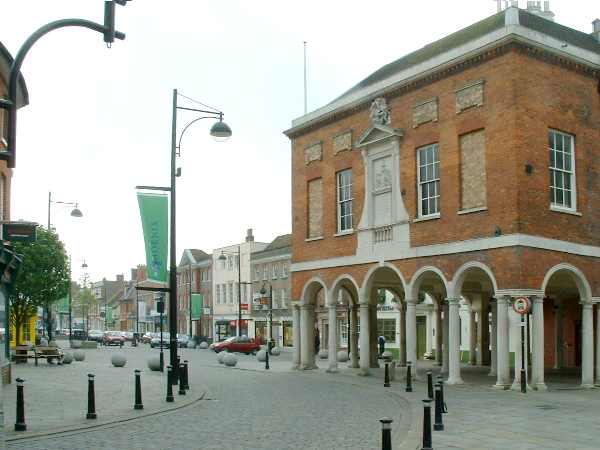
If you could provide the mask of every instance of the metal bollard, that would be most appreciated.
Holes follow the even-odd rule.
[[[16,414],[16,421],[14,427],[14,431],[26,431],[27,427],[25,422],[24,403],[24,384],[25,380],[20,378],[16,378],[17,386],[17,391]]]
[[[181,364],[179,366],[179,375],[180,373],[179,380],[179,386],[178,395],[184,395],[186,394],[185,387],[185,382],[183,374],[184,366],[185,365]]]
[[[411,368],[412,364],[409,360],[407,363],[407,370],[406,387],[405,392],[411,392],[413,391],[412,386],[412,372]]]
[[[423,429],[422,444],[422,450],[432,450],[432,441],[431,418],[431,399],[423,399],[424,407]]]
[[[162,350],[162,347],[159,356],[159,358],[160,372],[164,372],[164,358]]]
[[[268,343],[267,346],[265,356],[265,370],[269,370],[270,369],[269,362],[269,358],[270,348]]]
[[[384,387],[390,387],[389,367],[389,363],[387,361],[385,364],[385,374],[384,383]]]
[[[443,421],[442,417],[443,409],[443,402],[442,398],[441,389],[442,389],[441,384],[437,383],[435,387],[435,416],[434,431],[443,431],[444,429]]]
[[[391,423],[394,421],[390,418],[385,417],[380,420],[382,427],[382,450],[392,450],[391,435]]]
[[[167,391],[166,402],[174,402],[174,398],[173,394],[171,378],[172,376],[172,366],[168,364],[167,369]]]
[[[428,398],[433,400],[434,399],[433,384],[433,378],[432,371],[428,371],[427,373],[428,387]]]
[[[94,379],[94,374],[88,374],[88,409],[86,417],[88,419],[96,419],[97,417],[95,406],[95,402]]]
[[[142,372],[138,369],[135,369],[134,374],[135,372],[135,400],[134,409],[139,410],[143,409],[142,397],[141,388],[141,377],[140,372]]]
[[[184,386],[186,390],[189,390],[189,374],[188,369],[189,371],[189,365],[188,360],[184,360],[184,373],[183,371],[184,379]]]
[[[444,391],[444,383],[443,378],[439,377],[442,378],[438,381],[440,385],[441,397],[441,401],[442,413],[446,413],[448,412],[447,407],[445,400]]]

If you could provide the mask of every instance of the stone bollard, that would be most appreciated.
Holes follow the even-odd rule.
[[[433,386],[433,380],[432,371],[428,371],[427,373],[428,387],[428,398],[433,400],[434,399]]]
[[[95,401],[94,378],[94,374],[88,374],[88,409],[86,417],[88,419],[96,419],[97,417],[95,406]]]
[[[424,407],[423,429],[422,444],[422,450],[432,450],[432,441],[431,418],[431,399],[423,399]]]
[[[135,369],[134,374],[135,372],[135,400],[134,409],[139,410],[143,409],[142,397],[141,388],[141,377],[140,372],[142,372],[138,369]]]
[[[125,366],[127,361],[126,357],[122,354],[120,353],[116,353],[111,356],[111,364],[115,367],[119,368]]]
[[[386,361],[385,366],[384,383],[384,387],[390,387],[389,367],[389,363],[387,362]]]
[[[188,360],[184,360],[184,373],[183,371],[184,379],[184,386],[186,390],[189,390],[189,371],[188,373],[189,368],[189,364]]]
[[[435,416],[434,431],[443,431],[444,429],[443,421],[442,417],[443,407],[443,402],[441,392],[441,384],[437,383],[435,387]]]
[[[185,386],[185,382],[183,374],[184,366],[185,365],[181,364],[179,366],[179,384],[178,395],[186,395]]]
[[[24,401],[24,384],[25,380],[20,378],[16,378],[17,386],[17,391],[16,414],[16,419],[14,427],[14,431],[26,431],[27,427],[25,422]]]
[[[168,364],[167,369],[167,389],[166,402],[174,402],[174,398],[173,394],[171,378],[172,374],[172,366]]]
[[[391,435],[391,423],[394,421],[390,418],[385,417],[380,420],[382,427],[382,450],[392,450]]]
[[[411,392],[413,391],[412,386],[412,373],[411,366],[412,364],[409,360],[407,364],[406,387],[405,392]]]

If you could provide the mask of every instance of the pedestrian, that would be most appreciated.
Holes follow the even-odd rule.
[[[315,355],[318,355],[320,348],[320,341],[319,330],[317,327],[315,330],[314,346],[315,350]]]
[[[379,358],[382,358],[382,356],[385,350],[385,345],[386,341],[384,336],[382,335],[381,334],[378,338],[379,352]]]

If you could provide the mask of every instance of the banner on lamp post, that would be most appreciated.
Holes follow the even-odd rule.
[[[191,316],[192,320],[200,320],[201,318],[203,306],[203,295],[201,294],[192,294],[191,297],[191,303],[192,307],[191,309],[192,313]]]
[[[166,284],[168,280],[167,266],[168,244],[168,197],[163,194],[137,193],[146,251],[147,277],[149,281]]]
[[[69,312],[69,300],[67,296],[62,298],[58,301],[58,313],[61,314],[68,314]]]

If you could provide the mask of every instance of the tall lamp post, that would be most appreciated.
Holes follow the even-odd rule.
[[[269,357],[272,346],[272,310],[273,312],[272,303],[272,287],[271,283],[268,283],[269,287],[267,321],[268,319],[268,331],[269,329],[267,344],[265,365],[265,369],[269,369]],[[260,292],[262,296],[266,295],[267,291],[264,282]]]
[[[173,368],[172,377],[172,383],[176,384],[178,380],[177,345],[177,276],[176,243],[176,177],[181,175],[180,169],[176,168],[176,156],[181,156],[180,148],[182,137],[191,125],[203,119],[219,119],[212,126],[209,134],[219,141],[226,141],[232,134],[231,128],[223,121],[223,112],[186,97],[189,100],[202,105],[210,110],[178,106],[178,91],[174,88],[172,102],[171,158],[170,187],[152,186],[136,186],[137,189],[168,191],[170,195],[170,214],[169,283],[169,288],[147,288],[143,290],[155,290],[169,293],[169,308],[168,312],[170,339],[169,351],[170,355],[170,364]],[[203,115],[192,120],[184,127],[177,139],[177,113],[180,110],[195,112]]]

